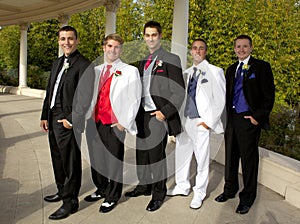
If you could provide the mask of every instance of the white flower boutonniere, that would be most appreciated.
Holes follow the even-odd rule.
[[[155,66],[153,70],[156,70],[157,68],[162,66],[163,65],[163,61],[162,60],[158,60],[158,62],[157,60]]]
[[[160,60],[156,62],[156,65],[159,67],[161,67],[163,63],[163,62],[164,61]]]
[[[65,74],[71,66],[70,67],[70,63],[68,59],[64,64],[63,66],[64,70]]]

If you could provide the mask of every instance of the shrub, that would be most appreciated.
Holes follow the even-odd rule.
[[[19,80],[18,69],[5,69],[0,72],[0,83],[1,85],[12,86],[18,86],[19,84]]]
[[[279,105],[275,105],[274,112],[273,110],[270,117],[271,129],[272,130],[266,131],[263,130],[261,136],[259,145],[265,148],[292,158],[296,159],[300,161],[300,128],[299,105],[293,109],[288,108],[290,107]]]

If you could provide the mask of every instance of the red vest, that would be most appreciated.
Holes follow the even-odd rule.
[[[117,119],[114,114],[111,106],[110,97],[110,88],[113,75],[111,75],[106,81],[103,85],[99,93],[97,104],[96,103],[94,117],[96,123],[100,121],[103,125],[116,123],[118,122]]]

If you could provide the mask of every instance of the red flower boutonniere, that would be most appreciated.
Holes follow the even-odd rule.
[[[116,70],[114,74],[117,78],[118,76],[122,75],[122,72],[118,70]]]

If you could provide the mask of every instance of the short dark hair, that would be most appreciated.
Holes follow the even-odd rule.
[[[205,40],[201,38],[198,38],[193,41],[191,46],[193,46],[194,43],[198,41],[200,41],[204,43],[205,44],[205,48],[208,49],[208,48],[207,44]]]
[[[108,40],[112,40],[116,41],[120,43],[120,45],[123,45],[124,41],[120,35],[116,33],[112,33],[112,34],[107,35],[104,40],[103,42],[103,46],[107,44]]]
[[[236,41],[239,39],[248,39],[251,47],[252,45],[252,40],[250,36],[243,34],[241,35],[240,35],[234,39],[234,47],[236,45]]]
[[[60,32],[65,31],[70,31],[74,32],[76,39],[78,38],[77,33],[77,31],[74,27],[70,26],[63,26],[65,27],[61,27],[58,32],[57,34],[59,38],[59,36]]]
[[[162,28],[160,24],[161,23],[159,23],[155,21],[148,21],[144,26],[143,34],[145,34],[145,32],[146,28],[150,27],[151,28],[156,28],[159,34],[163,33],[162,32]]]

